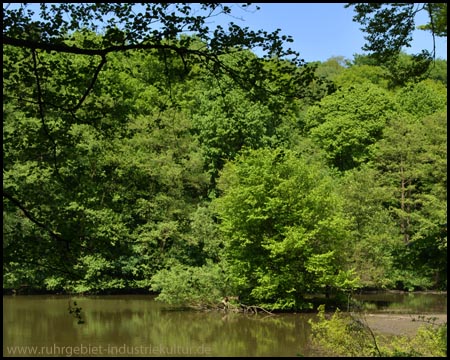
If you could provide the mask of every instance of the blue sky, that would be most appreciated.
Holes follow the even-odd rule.
[[[343,56],[348,59],[352,60],[354,54],[363,54],[361,47],[365,44],[364,34],[360,29],[360,24],[353,22],[354,8],[344,8],[345,3],[254,3],[260,7],[260,11],[252,12],[246,12],[238,7],[238,4],[227,4],[233,8],[232,13],[242,20],[227,17],[226,22],[232,21],[241,26],[247,26],[254,30],[262,29],[268,31],[273,31],[280,27],[281,34],[290,35],[294,38],[294,43],[289,44],[292,49],[298,51],[305,61],[324,61],[334,56]],[[431,52],[433,47],[432,37],[429,31],[416,30],[413,35],[412,47],[403,49],[407,53],[419,53],[423,48]],[[447,59],[447,45],[446,38],[436,38],[436,58]],[[421,10],[416,19],[416,26],[428,22],[427,14]]]
[[[341,56],[352,61],[354,54],[364,54],[361,49],[365,42],[364,34],[360,29],[360,24],[353,22],[354,8],[344,8],[345,3],[254,3],[248,12],[240,8],[238,3],[227,3],[232,9],[233,17],[223,15],[214,18],[215,23],[210,23],[210,28],[214,28],[214,25],[226,25],[231,21],[243,27],[248,27],[253,30],[261,29],[271,32],[280,27],[282,35],[291,35],[295,42],[286,44],[299,53],[301,58],[308,62],[313,61],[324,61],[335,56]],[[413,35],[413,41],[410,47],[403,50],[407,53],[419,53],[423,48],[432,52],[433,44],[431,33],[427,31],[416,30]],[[447,59],[447,43],[446,38],[436,38],[436,58]],[[416,26],[428,22],[427,14],[422,10],[416,17]],[[259,6],[261,10],[255,11],[255,4]],[[37,4],[30,4],[31,7],[37,8]],[[13,3],[11,7],[19,5]]]

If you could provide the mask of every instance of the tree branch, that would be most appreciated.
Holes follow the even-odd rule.
[[[102,68],[106,63],[107,62],[106,58],[106,54],[101,56],[102,59],[95,71],[92,79],[90,84],[86,90],[82,97],[76,106],[72,109],[70,109],[70,112],[76,112],[81,106],[89,94],[92,90],[97,80],[99,74]]]
[[[39,77],[37,66],[37,60],[36,53],[35,49],[32,49],[33,68],[36,80],[37,92],[38,103],[39,109],[39,114],[45,134],[50,140],[52,144],[53,150],[53,157],[54,167],[59,180],[63,183],[59,170],[57,162],[57,153],[56,155],[57,147],[56,142],[50,134],[47,125],[45,121],[44,106],[42,99],[42,90],[40,82]]]
[[[69,53],[81,55],[96,56],[105,56],[109,53],[113,52],[124,51],[139,49],[147,50],[152,49],[165,49],[172,50],[178,53],[204,53],[197,50],[190,49],[173,45],[156,43],[153,44],[149,43],[145,43],[126,45],[111,46],[103,49],[86,49],[62,44],[46,43],[28,40],[12,38],[3,34],[3,44],[19,47],[23,47],[31,49],[39,49],[47,51],[53,51],[63,53]]]
[[[435,29],[433,15],[432,8],[432,4],[428,3],[427,4],[427,9],[429,13],[431,29],[432,36],[433,42],[433,59],[435,63],[436,44],[435,35]]]
[[[10,201],[22,211],[26,217],[36,225],[41,228],[48,232],[51,237],[55,240],[59,242],[63,242],[68,245],[69,245],[69,241],[68,240],[63,238],[59,235],[53,232],[49,227],[42,223],[33,216],[20,202],[20,201],[15,198],[4,190],[3,191],[3,197],[9,200]]]

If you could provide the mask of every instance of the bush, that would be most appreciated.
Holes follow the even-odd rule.
[[[312,330],[312,343],[320,347],[330,355],[338,356],[397,357],[446,357],[447,351],[447,324],[437,325],[431,321],[426,325],[420,327],[414,337],[402,336],[396,336],[388,337],[380,335],[375,335],[369,327],[361,314],[342,313],[338,308],[328,320],[325,314],[325,308],[322,304],[318,309],[318,316],[319,320],[316,322],[309,320]]]
[[[152,285],[151,289],[160,293],[156,299],[170,304],[182,306],[188,306],[198,308],[213,307],[217,306],[226,295],[226,284],[224,271],[219,264],[208,263],[200,267],[189,266],[177,264],[168,269],[161,270],[154,275],[151,280]]]

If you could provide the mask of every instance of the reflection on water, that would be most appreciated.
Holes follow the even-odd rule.
[[[446,293],[415,293],[393,292],[376,292],[372,294],[355,295],[356,299],[363,302],[367,308],[374,312],[402,313],[415,314],[434,314],[447,313],[447,298]]]
[[[60,296],[3,296],[3,356],[13,356],[12,351],[18,356],[156,356],[293,356],[301,355],[306,356],[318,355],[309,346],[308,341],[310,330],[308,319],[316,315],[310,314],[278,314],[274,316],[260,315],[229,314],[214,311],[208,312],[182,311],[156,301],[152,296],[138,295],[121,296],[76,297]],[[395,298],[395,303],[418,309],[423,306],[436,312],[446,313],[446,294],[434,297],[425,296],[407,297]],[[74,317],[69,315],[68,308],[69,300],[75,300],[82,309],[83,324],[79,325]],[[381,298],[374,295],[365,300],[389,302],[389,298]]]
[[[11,346],[22,346],[21,351],[41,351],[40,355],[64,355],[68,356],[67,352],[84,351],[85,355],[112,356],[116,355],[135,356],[294,356],[298,354],[309,355],[307,343],[310,328],[307,320],[314,315],[284,314],[273,316],[259,315],[227,314],[214,311],[208,312],[180,311],[153,300],[153,296],[126,296],[81,297],[47,296],[29,296],[3,297],[3,356],[10,356]],[[86,323],[78,325],[76,320],[67,311],[69,299],[77,301],[78,306],[83,307],[82,316]]]

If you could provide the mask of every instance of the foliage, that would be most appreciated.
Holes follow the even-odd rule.
[[[216,307],[228,293],[228,288],[225,273],[220,264],[216,264],[209,262],[201,267],[185,266],[178,264],[173,264],[170,268],[159,271],[152,279],[152,290],[159,292],[157,299],[170,304],[195,307],[200,308],[211,306]]]
[[[235,161],[226,164],[218,183],[221,194],[214,203],[221,221],[221,228],[225,235],[225,253],[230,264],[232,276],[242,301],[256,302],[266,307],[285,309],[303,307],[303,296],[309,292],[319,291],[327,285],[343,289],[346,277],[352,277],[345,265],[345,238],[347,234],[347,220],[342,212],[342,201],[333,189],[332,179],[323,165],[312,163],[297,157],[293,152],[281,149],[261,149],[245,152]]]
[[[190,69],[197,66],[214,76],[224,74],[232,77],[233,81],[247,90],[252,87],[257,79],[274,78],[273,71],[277,74],[290,74],[293,66],[287,66],[283,59],[291,65],[302,67],[304,63],[298,53],[289,48],[285,49],[286,44],[293,41],[291,36],[280,35],[280,28],[271,33],[263,30],[253,31],[247,27],[243,28],[230,21],[227,30],[219,25],[214,29],[209,29],[209,19],[219,15],[232,15],[232,7],[222,4],[198,4],[158,3],[138,4],[134,3],[68,4],[54,4],[41,3],[38,10],[28,4],[23,4],[12,6],[7,5],[3,13],[3,44],[11,47],[28,50],[35,58],[43,51],[59,55],[75,54],[79,57],[87,58],[90,63],[90,70],[85,72],[87,79],[84,91],[78,98],[76,106],[60,106],[68,110],[78,110],[91,93],[99,76],[114,53],[127,53],[135,50],[153,52],[164,62],[164,72],[167,76],[168,64],[167,59],[174,56],[182,65],[182,74],[187,74]],[[223,61],[221,55],[239,52],[243,50],[250,51],[255,48],[260,48],[264,53],[261,58],[254,57],[251,61],[241,60],[231,63]],[[75,43],[71,39],[77,33],[86,34],[95,33],[100,36],[97,40],[87,37]],[[311,73],[299,73],[301,81],[306,83],[312,80]],[[265,61],[276,59],[270,68],[264,66]],[[241,68],[247,68],[253,76],[249,78]],[[283,88],[287,91],[291,89],[289,80]],[[46,99],[34,99],[48,105]],[[241,8],[251,7],[251,4],[243,4]],[[69,65],[67,71],[76,70]],[[44,67],[48,72],[51,67]]]
[[[222,296],[237,295],[250,306],[261,305],[278,309],[298,309],[310,306],[304,298],[314,292],[347,291],[359,286],[390,288],[446,288],[446,104],[446,60],[429,65],[429,57],[400,54],[381,61],[369,56],[356,55],[352,62],[337,56],[326,61],[306,64],[284,47],[292,38],[229,24],[229,28],[207,29],[211,16],[232,14],[231,7],[221,4],[79,4],[70,4],[4,5],[3,84],[3,287],[18,289],[29,288],[85,293],[157,289],[168,302],[209,306]],[[258,45],[266,53],[260,58],[251,51]],[[193,281],[202,286],[189,287]]]
[[[418,83],[405,86],[397,92],[397,101],[405,110],[420,119],[433,114],[446,110],[447,106],[447,88],[442,84],[431,79],[427,79]]]
[[[341,73],[334,77],[334,81],[338,87],[348,87],[352,85],[357,85],[363,84],[369,81],[373,84],[385,89],[388,89],[387,71],[381,67],[372,65],[360,64],[362,65],[353,65],[345,69],[343,69]]]
[[[345,70],[348,61],[341,56],[339,57],[332,57],[323,62],[319,63],[316,70],[317,75],[333,81],[339,74]]]
[[[329,319],[326,318],[324,305],[318,306],[318,321],[316,322],[309,320],[311,327],[312,335],[312,340],[314,344],[319,346],[330,353],[330,355],[345,356],[371,357],[379,355],[376,339],[372,338],[370,333],[367,333],[367,329],[359,319],[355,319],[337,309]]]
[[[430,69],[428,75],[429,78],[442,83],[443,84],[447,87],[447,61],[442,59],[437,59],[431,64]]]
[[[426,10],[428,11],[430,18],[430,23],[423,25],[418,26],[419,29],[424,30],[428,30],[440,37],[447,37],[447,3],[426,3]]]
[[[422,357],[435,356],[439,357],[446,356],[447,346],[446,336],[447,324],[439,325],[432,324],[420,327],[415,335],[411,338],[407,336],[398,336],[388,337],[383,335],[375,334],[369,326],[366,321],[363,314],[342,313],[338,308],[328,319],[325,313],[325,308],[322,304],[318,310],[318,321],[309,320],[312,330],[312,340],[315,345],[326,351],[332,356],[385,357]]]
[[[409,47],[412,40],[411,34],[415,28],[414,18],[417,12],[422,11],[426,11],[430,17],[430,22],[419,27],[419,29],[426,30],[430,30],[434,36],[447,36],[447,4],[434,4],[394,3],[350,3],[345,6],[348,7],[353,6],[356,13],[353,20],[363,25],[362,30],[367,34],[365,38],[368,42],[364,45],[363,50],[370,51],[375,58],[382,61],[394,57],[401,51],[403,47]]]
[[[387,70],[388,87],[392,89],[404,86],[408,83],[413,82],[418,82],[425,79],[428,75],[428,72],[433,62],[426,52],[414,55],[407,55],[403,53],[399,53],[398,56],[390,59],[385,62],[384,66]]]
[[[389,356],[396,357],[400,356],[404,357],[408,356],[421,357],[447,357],[447,324],[437,325],[432,323],[428,325],[422,325],[417,331],[416,335],[411,339],[407,336],[397,337],[387,346],[386,352]]]
[[[399,89],[411,83],[417,83],[426,79],[434,79],[446,85],[447,81],[446,76],[446,60],[429,58],[426,53],[413,55],[409,55],[401,51],[396,57],[392,57],[381,63],[377,60],[375,60],[369,55],[356,55],[348,68],[335,78],[335,82],[339,85],[342,80],[348,80],[348,85],[351,85],[350,81],[354,81],[358,83],[364,82],[364,76],[373,83],[388,89]]]
[[[41,254],[39,262],[44,266],[60,267],[72,276],[59,286],[81,292],[111,288],[135,287],[136,283],[150,277],[164,264],[165,248],[184,248],[179,232],[186,232],[191,206],[195,206],[196,200],[205,191],[208,179],[203,172],[203,159],[196,142],[190,133],[190,124],[185,116],[174,110],[162,111],[158,105],[151,107],[156,97],[160,103],[167,102],[163,94],[156,92],[156,81],[144,90],[147,82],[139,82],[129,70],[133,63],[118,54],[105,69],[91,95],[77,114],[64,114],[64,122],[58,108],[46,109],[44,117],[37,118],[34,107],[19,107],[14,97],[18,93],[12,81],[5,81],[10,100],[4,109],[4,191],[9,201],[8,210],[17,205],[41,232],[48,232],[46,244],[23,237],[6,250],[7,258],[16,256],[20,244],[31,253]],[[146,70],[147,80],[152,82],[160,64],[156,62]],[[63,71],[60,79],[56,75],[59,68],[55,68],[55,74],[47,83],[62,82],[70,76]],[[57,98],[57,87],[47,86],[42,96]],[[34,145],[26,146],[23,139],[37,140]],[[55,241],[59,245],[60,257],[55,257]],[[44,63],[53,57],[41,56]],[[115,100],[122,97],[128,98],[123,103]],[[79,71],[83,73],[84,65],[81,61]],[[93,252],[98,252],[98,258],[91,258]],[[70,59],[61,56],[62,64]],[[73,282],[77,277],[81,283]]]
[[[390,200],[390,195],[379,182],[377,171],[366,165],[358,169],[353,169],[346,172],[341,179],[341,193],[345,194],[344,211],[351,219],[352,236],[347,239],[351,245],[352,251],[349,251],[349,260],[353,265],[358,276],[362,287],[383,289],[391,288],[396,284],[393,274],[395,270],[395,258],[394,254],[400,243],[397,226],[392,216],[382,204]]]
[[[387,91],[369,83],[365,83],[361,85],[347,86],[324,98],[316,105],[308,109],[304,128],[312,139],[326,152],[329,165],[333,166],[342,171],[357,167],[366,162],[370,159],[369,147],[381,138],[382,131],[388,119],[398,110],[398,106]]]
[[[396,266],[400,269],[408,269],[419,279],[424,277],[433,278],[438,282],[442,281],[442,276],[446,277],[446,238],[445,234],[446,214],[446,178],[447,164],[444,149],[446,141],[446,113],[437,112],[436,114],[426,117],[419,121],[410,116],[391,121],[390,125],[384,129],[384,138],[374,148],[376,166],[383,175],[380,180],[385,191],[389,194],[389,204],[391,213],[398,225],[403,241],[403,247],[398,250],[398,262]],[[403,274],[399,277],[405,282],[408,277]],[[435,274],[432,276],[426,275],[430,271]],[[422,287],[428,282],[420,281]]]

